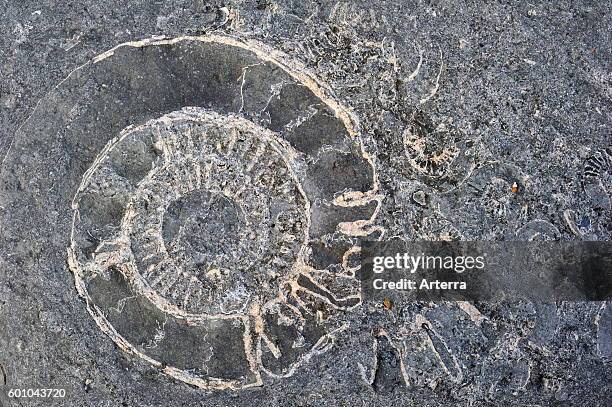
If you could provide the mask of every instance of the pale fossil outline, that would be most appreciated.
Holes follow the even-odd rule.
[[[358,251],[355,244],[344,253],[342,260],[346,273],[340,274],[326,270],[318,270],[301,262],[297,261],[296,275],[303,278],[315,288],[306,288],[298,282],[298,277],[292,278],[287,282],[290,287],[288,294],[300,307],[289,304],[284,293],[280,292],[275,300],[251,311],[250,315],[243,318],[245,354],[254,379],[246,383],[241,379],[224,379],[216,377],[202,377],[189,371],[169,366],[147,355],[125,339],[112,325],[88,293],[78,249],[73,239],[67,260],[75,278],[78,294],[86,300],[88,309],[98,325],[119,347],[128,353],[138,356],[167,374],[187,383],[206,389],[239,389],[263,384],[261,371],[273,377],[286,377],[294,374],[297,368],[313,356],[329,349],[334,342],[336,333],[345,328],[341,321],[328,331],[309,349],[280,374],[268,370],[262,363],[263,346],[267,347],[276,358],[280,351],[264,333],[262,313],[270,311],[279,313],[279,304],[293,310],[297,316],[298,324],[306,323],[302,313],[309,313],[308,304],[304,304],[304,294],[311,299],[323,302],[335,310],[347,310],[359,305],[361,300],[354,269],[347,267],[348,257]],[[373,224],[380,208],[381,197],[378,193],[378,181],[372,157],[365,150],[359,139],[359,122],[351,113],[332,98],[330,90],[303,67],[285,55],[258,42],[211,34],[199,37],[183,37],[168,39],[157,37],[140,41],[124,43],[96,57],[91,61],[73,71],[70,75],[90,64],[94,65],[113,57],[119,51],[128,53],[141,48],[194,42],[231,47],[249,51],[262,61],[280,69],[298,84],[306,88],[325,106],[333,112],[335,120],[339,120],[350,137],[350,142],[357,146],[363,161],[371,170],[371,187],[365,191],[348,188],[337,191],[329,204],[339,208],[353,208],[375,203],[375,208],[367,219],[337,221],[337,233],[352,237],[366,236],[378,229]],[[336,280],[353,287],[348,289],[349,295],[337,295],[333,289],[325,286],[325,281]],[[245,81],[246,70],[256,65],[244,66],[241,75],[240,108],[236,113],[242,113],[244,106],[242,87]],[[191,324],[197,324],[198,317],[173,313]],[[117,140],[111,140],[99,155],[99,159],[109,152]],[[95,162],[84,175],[82,187],[95,170]],[[78,202],[73,202],[74,222],[78,219]],[[270,101],[278,91],[272,87]],[[314,316],[318,320],[322,318],[317,311]],[[123,130],[128,133],[133,127],[129,126]]]

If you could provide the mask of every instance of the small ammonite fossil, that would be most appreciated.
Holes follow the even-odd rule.
[[[361,144],[354,119],[312,76],[285,56],[258,43],[217,36],[148,40],[120,45],[73,72],[56,90],[57,97],[74,100],[73,108],[61,118],[63,141],[81,155],[74,156],[70,179],[80,179],[74,189],[72,207],[74,212],[68,260],[79,293],[100,328],[123,350],[141,358],[178,379],[202,388],[238,389],[263,384],[262,371],[273,377],[291,376],[300,364],[329,347],[342,324],[340,312],[360,304],[359,284],[348,258],[357,251],[354,238],[369,234],[379,205],[376,175],[370,159]]]
[[[584,229],[584,237],[591,238],[595,236],[610,236],[612,229],[612,224],[610,215],[612,208],[612,144],[598,149],[586,160],[583,167],[582,182],[582,187],[585,193],[584,200],[585,205],[582,207],[581,214],[582,222],[581,229]]]
[[[440,195],[440,211],[451,221],[455,222],[460,220],[463,225],[462,232],[466,239],[477,237],[490,239],[497,234],[503,234],[508,227],[517,229],[525,223],[526,198],[531,189],[529,177],[523,174],[520,168],[510,164],[504,164],[497,162],[491,162],[477,168],[459,189]]]
[[[403,146],[408,166],[412,171],[414,177],[421,180],[433,188],[443,192],[447,192],[456,188],[464,182],[475,169],[475,160],[478,148],[476,141],[470,139],[464,134],[451,126],[444,123],[435,126],[431,120],[423,114],[418,114],[413,118],[413,122],[407,126],[402,135]]]

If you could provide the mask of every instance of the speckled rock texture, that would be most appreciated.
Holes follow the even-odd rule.
[[[612,162],[609,4],[605,2],[305,1],[114,1],[42,2],[0,0],[0,265],[0,406],[537,406],[612,406],[612,305],[607,302],[434,302],[365,300],[359,295],[359,243],[364,240],[586,240],[609,241],[612,237]],[[65,388],[66,398],[8,398],[8,389]]]

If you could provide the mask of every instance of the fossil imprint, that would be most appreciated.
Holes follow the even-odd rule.
[[[237,389],[263,384],[262,373],[275,377],[287,377],[309,358],[328,349],[343,326],[339,313],[360,304],[359,284],[350,260],[358,251],[354,238],[370,234],[379,204],[376,175],[369,155],[362,149],[355,121],[307,71],[283,55],[260,44],[218,36],[148,40],[120,45],[70,74],[85,84],[81,101],[69,114],[71,127],[99,146],[94,160],[82,163],[84,174],[73,201],[74,218],[68,260],[78,290],[99,327],[123,350],[141,358],[179,380],[204,388]]]

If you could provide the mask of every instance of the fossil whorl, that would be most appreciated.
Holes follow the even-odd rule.
[[[73,198],[74,219],[68,259],[79,292],[99,326],[123,350],[140,357],[174,377],[202,388],[241,388],[262,384],[261,371],[278,378],[292,374],[300,363],[327,349],[341,325],[335,315],[360,303],[359,285],[349,259],[357,251],[354,237],[368,235],[379,206],[376,176],[370,158],[362,147],[354,119],[321,84],[285,56],[260,44],[219,36],[148,40],[123,44],[99,56],[69,75],[70,89],[62,84],[54,92],[59,101],[65,92],[79,102],[63,116],[68,118],[63,137],[84,153],[72,158],[72,171],[81,171],[82,179]]]

